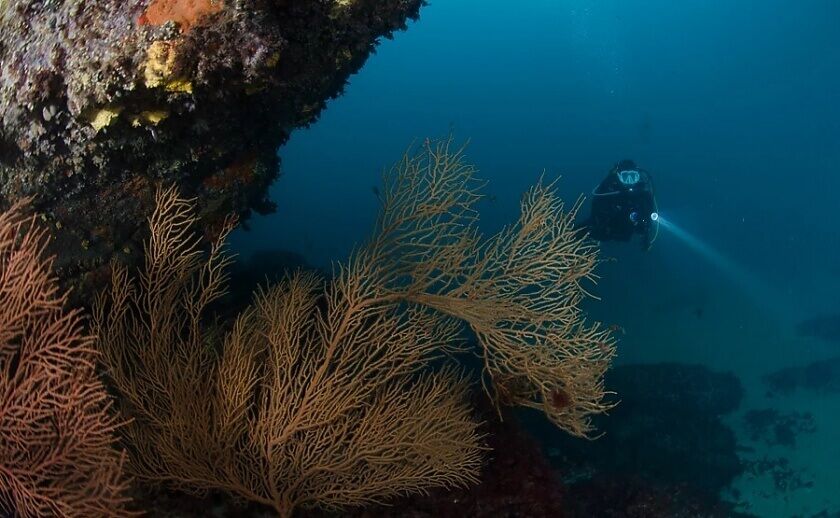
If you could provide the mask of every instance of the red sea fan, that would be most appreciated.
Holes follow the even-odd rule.
[[[88,517],[127,515],[125,498],[126,480],[122,475],[123,456],[113,448],[115,428],[120,425],[112,413],[105,389],[96,376],[92,337],[85,335],[81,313],[63,309],[67,294],[61,294],[51,272],[52,261],[43,256],[47,238],[45,231],[37,228],[33,218],[24,216],[21,205],[0,215],[0,513],[24,518],[37,516]]]

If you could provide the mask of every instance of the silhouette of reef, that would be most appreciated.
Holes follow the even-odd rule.
[[[655,488],[680,488],[681,493],[693,493],[715,505],[718,495],[744,470],[737,454],[736,436],[721,418],[738,407],[744,393],[739,379],[730,373],[718,373],[701,366],[672,363],[661,364],[621,365],[607,373],[606,385],[617,393],[621,403],[606,416],[599,416],[596,423],[603,436],[592,442],[575,441],[544,428],[537,435],[545,437],[547,452],[554,465],[564,469],[567,479],[626,480],[633,486],[643,482]]]
[[[762,456],[745,460],[745,471],[754,477],[770,477],[776,491],[781,494],[793,492],[802,489],[808,489],[813,488],[814,483],[810,475],[806,469],[798,469],[793,467],[788,458],[781,456],[762,455]]]
[[[796,443],[796,437],[803,433],[812,433],[816,431],[814,416],[809,412],[796,412],[784,413],[772,408],[750,410],[744,416],[745,427],[751,440],[760,441],[769,446],[780,446],[793,447]]]
[[[143,223],[151,210],[153,187],[161,182],[178,184],[184,194],[196,197],[207,236],[213,238],[226,214],[233,212],[246,219],[251,211],[268,212],[274,208],[266,198],[267,188],[278,173],[277,147],[285,142],[292,130],[315,122],[327,100],[340,94],[349,76],[360,68],[381,36],[388,37],[418,15],[423,0],[88,0],[0,0],[0,206],[29,195],[52,229],[59,276],[79,294],[107,278],[107,264],[112,256],[132,263],[140,259]]]
[[[799,389],[810,391],[816,393],[828,394],[840,392],[840,357],[834,357],[816,361],[806,365],[784,368],[773,372],[765,376],[763,380],[768,388],[768,395],[787,395]]]

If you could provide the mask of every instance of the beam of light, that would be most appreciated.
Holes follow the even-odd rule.
[[[653,213],[657,216],[650,219],[657,222],[660,228],[671,234],[709,263],[715,267],[731,281],[742,289],[747,296],[758,306],[769,312],[775,317],[783,317],[790,314],[789,309],[785,303],[782,296],[766,283],[745,269],[713,248],[713,247],[661,215]]]

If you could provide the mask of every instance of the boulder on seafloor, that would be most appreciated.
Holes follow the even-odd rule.
[[[763,380],[768,389],[768,395],[788,395],[800,389],[817,394],[832,394],[840,392],[840,357],[831,357],[800,366],[786,367],[763,376]]]
[[[313,123],[329,98],[339,95],[349,76],[360,68],[376,43],[417,16],[423,0],[0,0],[0,206],[28,195],[56,237],[52,244],[61,278],[75,288],[76,295],[106,278],[109,259],[138,260],[144,222],[151,210],[154,190],[160,183],[178,183],[184,195],[196,196],[207,237],[218,232],[226,215],[271,211],[266,189],[278,173],[277,149],[293,129]]]

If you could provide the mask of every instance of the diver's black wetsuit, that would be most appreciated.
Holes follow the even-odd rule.
[[[638,168],[633,161],[625,160],[616,164],[607,176],[593,191],[590,217],[583,225],[593,239],[601,241],[628,241],[636,234],[642,235],[642,245],[645,250],[650,248],[654,235],[651,216],[656,210],[652,181],[648,172]],[[638,172],[638,180],[634,183],[626,183],[627,177],[634,178],[633,172]],[[622,171],[628,172],[623,183],[619,175]]]

